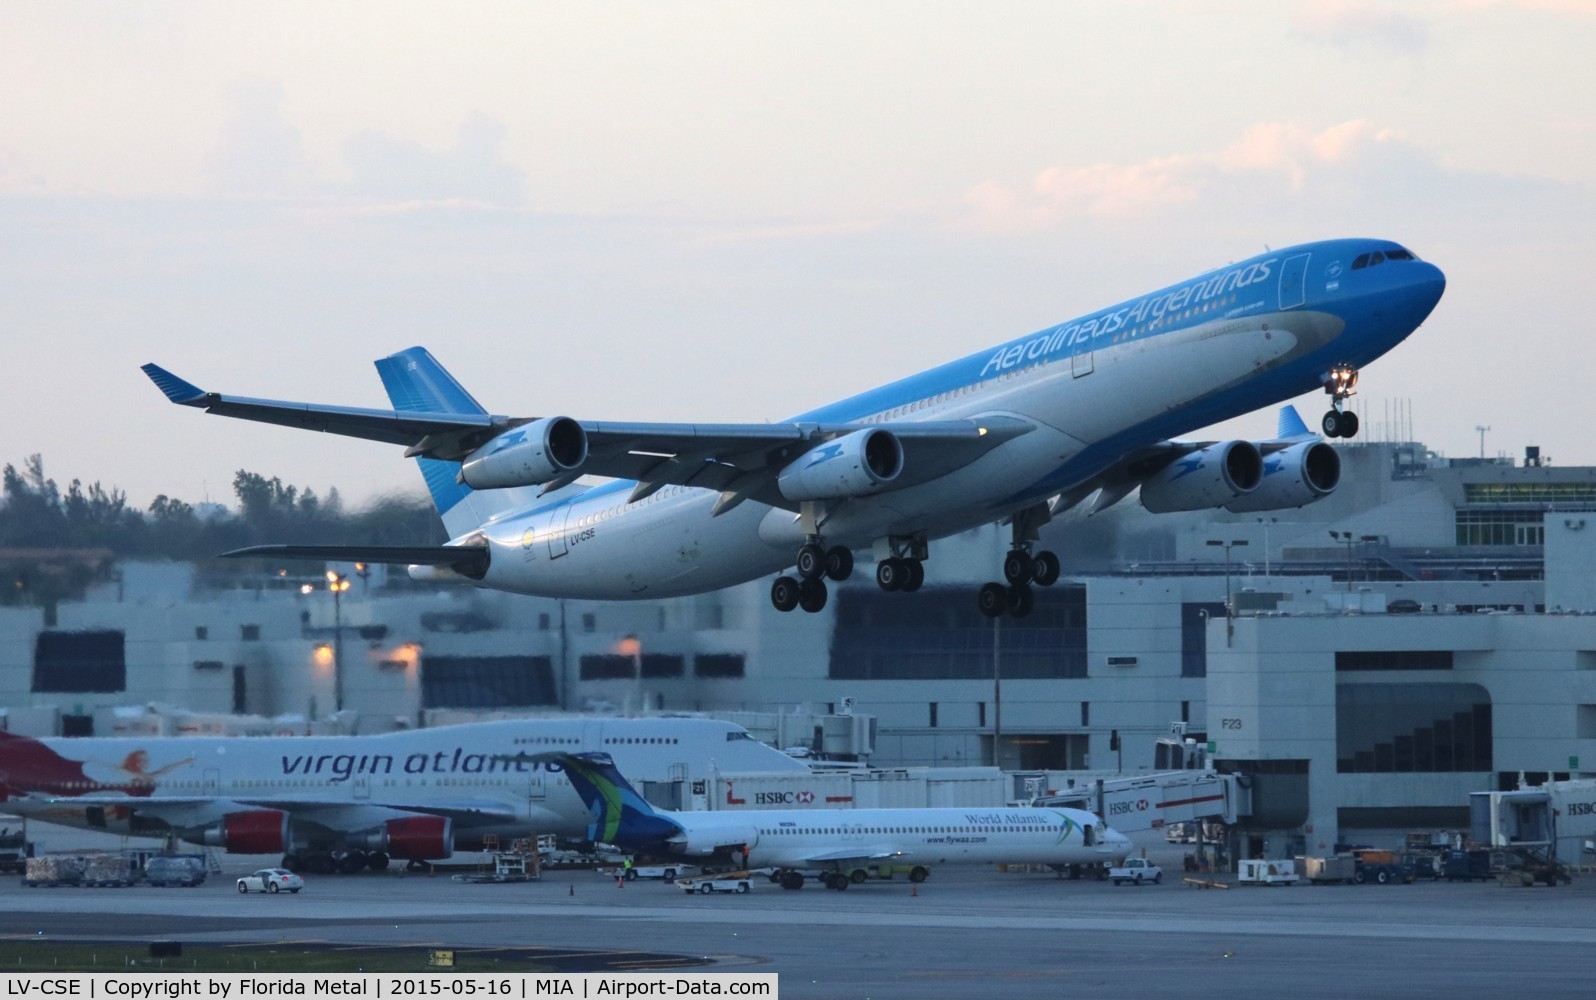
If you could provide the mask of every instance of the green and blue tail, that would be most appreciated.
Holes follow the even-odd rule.
[[[630,785],[617,769],[611,756],[605,753],[585,753],[575,755],[561,754],[554,758],[564,771],[593,818],[587,834],[590,840],[633,850],[662,850],[670,839],[682,833],[682,827],[654,808]]]

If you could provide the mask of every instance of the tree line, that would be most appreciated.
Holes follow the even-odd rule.
[[[27,592],[43,588],[52,558],[14,550],[54,550],[55,575],[73,578],[56,582],[49,590],[72,592],[108,573],[111,560],[135,558],[206,561],[232,549],[268,543],[410,545],[440,544],[447,539],[431,502],[422,496],[394,495],[380,497],[359,510],[346,511],[335,487],[324,498],[308,488],[298,488],[247,470],[238,470],[232,484],[238,507],[226,512],[200,507],[162,493],[143,510],[129,504],[124,491],[74,479],[64,489],[46,474],[41,454],[32,454],[18,467],[6,464],[0,489],[0,551],[0,576],[13,584],[0,590],[0,602],[33,603],[42,595]],[[74,569],[61,566],[62,560],[79,565]],[[72,559],[72,549],[83,555]]]

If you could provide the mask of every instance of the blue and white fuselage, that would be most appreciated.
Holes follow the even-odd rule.
[[[388,434],[280,415],[285,405],[206,394],[151,365],[146,369],[174,401],[233,415],[410,443],[455,544],[487,548],[487,559],[468,575],[484,586],[535,595],[600,599],[651,598],[705,592],[781,571],[794,564],[793,549],[807,542],[912,558],[916,571],[928,540],[1032,512],[1057,511],[1098,490],[1118,496],[1148,482],[1179,456],[1220,456],[1170,439],[1343,380],[1402,342],[1431,313],[1445,288],[1443,273],[1389,240],[1347,239],[1304,244],[1258,255],[793,417],[769,430],[794,436],[796,446],[763,439],[746,425],[700,426],[583,423],[553,417],[531,423],[489,417],[424,351],[413,349],[377,363],[396,407],[390,419],[432,417],[440,408],[470,414],[468,419],[523,429],[447,450],[443,424]],[[881,473],[835,489],[814,476],[844,464],[849,443],[881,448],[874,457],[853,457]],[[527,449],[525,430],[546,434],[523,479],[504,480],[502,457]],[[572,483],[583,471],[616,477],[585,489]],[[1177,494],[1172,510],[1224,504]],[[1279,506],[1300,506],[1329,490],[1292,493]],[[454,576],[436,560],[412,573]],[[375,413],[310,407],[317,417]],[[521,486],[556,487],[540,498]],[[472,481],[513,488],[472,490]],[[568,461],[556,460],[563,432]],[[1017,527],[1015,547],[1030,552]],[[1285,442],[1261,442],[1263,454]],[[1253,486],[1230,484],[1237,496]]]

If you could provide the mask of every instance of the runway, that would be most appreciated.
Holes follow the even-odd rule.
[[[748,895],[691,896],[656,882],[616,883],[592,871],[550,872],[538,883],[472,886],[441,877],[398,874],[312,877],[299,896],[238,895],[231,879],[250,870],[229,864],[227,874],[196,889],[28,889],[15,879],[0,881],[0,929],[6,936],[114,940],[167,938],[196,942],[324,941],[329,943],[470,947],[541,946],[561,955],[607,952],[664,954],[709,962],[708,969],[778,972],[784,997],[956,998],[975,997],[1142,997],[1170,990],[1186,997],[1302,996],[1461,996],[1500,992],[1543,997],[1588,995],[1596,879],[1580,878],[1571,886],[1504,889],[1494,883],[1192,889],[1173,876],[1158,886],[1131,887],[982,868],[938,870],[927,883],[872,882],[837,893],[813,885],[794,893],[760,881]]]

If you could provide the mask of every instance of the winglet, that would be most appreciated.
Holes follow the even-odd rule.
[[[1282,440],[1290,440],[1296,438],[1314,436],[1302,420],[1294,406],[1288,404],[1279,410],[1277,437]]]
[[[204,391],[154,364],[144,364],[141,369],[167,397],[171,402],[184,405],[202,405],[202,401],[208,394]]]

